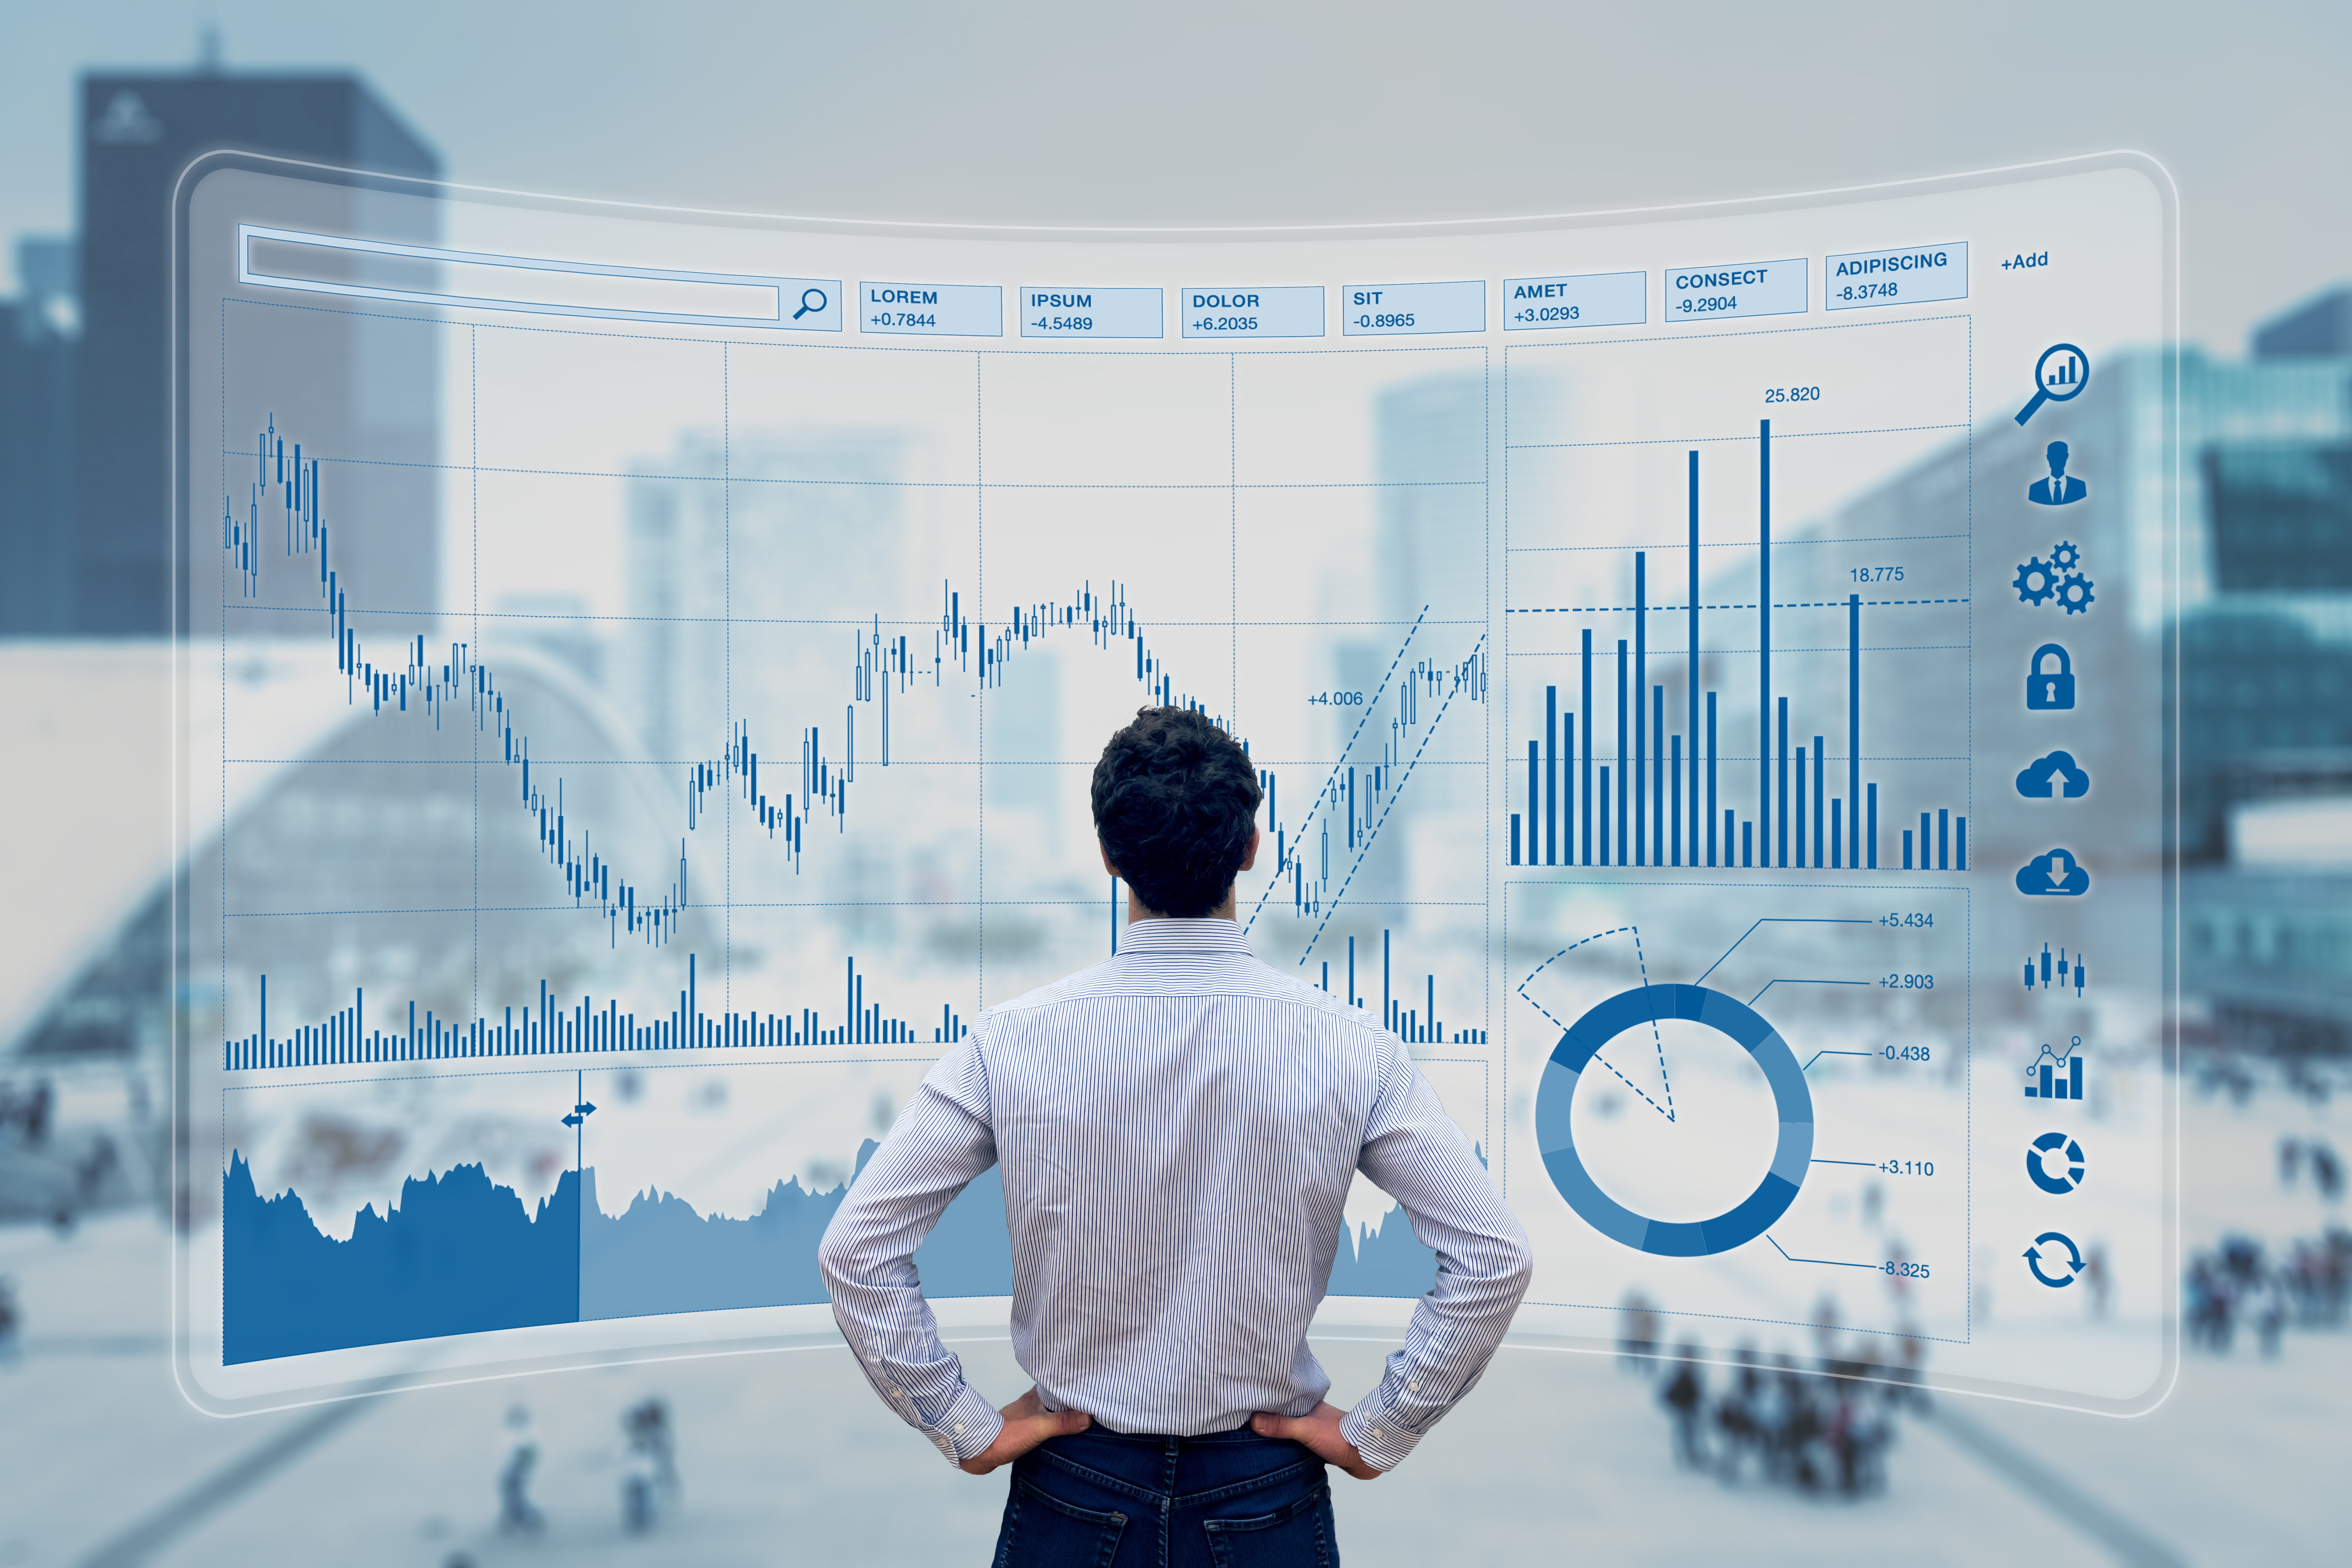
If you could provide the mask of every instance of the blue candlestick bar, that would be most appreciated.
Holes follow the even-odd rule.
[[[593,848],[585,825],[574,826],[565,807],[563,779],[534,778],[530,738],[494,673],[467,643],[452,642],[446,658],[427,649],[424,634],[402,637],[395,658],[365,644],[352,619],[349,586],[333,560],[331,529],[320,502],[320,458],[295,442],[290,460],[272,415],[258,436],[245,518],[224,495],[222,546],[227,606],[263,607],[262,510],[275,490],[277,548],[289,561],[313,560],[301,574],[322,602],[338,671],[346,677],[348,700],[388,719],[412,712],[435,724],[465,721],[494,738],[494,759],[517,772],[521,806],[536,821],[540,847],[578,907],[599,912],[612,929],[661,946],[674,936],[687,903],[684,844],[674,878],[666,889],[626,877]],[[718,791],[733,790],[799,872],[810,819],[823,814],[844,834],[857,766],[856,714],[861,703],[879,709],[869,759],[889,767],[892,706],[922,681],[942,689],[950,664],[983,688],[1003,688],[1006,664],[1050,634],[1086,635],[1097,649],[1131,651],[1135,679],[1160,703],[1209,710],[1176,686],[1164,660],[1150,645],[1119,583],[1098,595],[1087,582],[1060,600],[1017,605],[993,632],[972,616],[952,582],[943,581],[940,613],[923,651],[920,634],[885,633],[877,618],[852,633],[852,671],[840,756],[830,753],[819,725],[801,728],[794,765],[780,771],[788,786],[771,794],[760,780],[761,753],[748,723],[738,723],[716,757],[689,764],[684,776],[687,832],[700,827]],[[769,783],[780,781],[772,760]]]
[[[2050,945],[2045,942],[2039,957],[2038,973],[2035,960],[2030,957],[2023,965],[2023,987],[2030,992],[2038,986],[2047,989],[2072,986],[2078,997],[2083,994],[2086,982],[2086,970],[2084,955],[2078,952],[2074,954],[2071,963],[2064,948],[2058,949],[2054,969]]]
[[[1326,916],[1377,838],[1436,727],[1453,701],[1484,702],[1488,678],[1483,637],[1465,658],[1449,663],[1431,658],[1405,664],[1402,648],[1380,687],[1369,695],[1339,763],[1330,769],[1295,826],[1283,814],[1277,772],[1259,770],[1266,834],[1275,839],[1276,870],[1267,896],[1279,888],[1297,917]],[[1252,927],[1269,899],[1262,896],[1248,920]]]

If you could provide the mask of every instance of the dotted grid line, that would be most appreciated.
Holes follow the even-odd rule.
[[[479,757],[480,725],[471,725],[472,751],[472,921],[470,1010],[480,1016],[479,983],[480,945],[479,928],[479,860],[480,857]],[[471,480],[471,523],[470,527],[472,630],[473,647],[478,652],[480,646],[479,601],[479,473],[477,468]],[[478,328],[468,327],[471,458],[478,463],[479,446]]]
[[[1512,547],[1510,464],[1507,454],[1503,464],[1501,522],[1503,538],[1500,551],[1490,552],[1500,557],[1502,602],[1507,608],[1511,599]],[[1506,618],[1500,622],[1505,659],[1499,674],[1505,721],[1505,742],[1511,739],[1507,716],[1513,711],[1510,654],[1511,624]],[[1504,1072],[1503,1091],[1508,1105],[1512,1013],[1507,1004],[1494,1022],[1499,1038]],[[1510,359],[1507,349],[1503,356],[1501,443],[1507,454],[1510,425]],[[1506,1116],[1495,1168],[1498,1188],[1508,1199],[1510,1171],[1507,1145],[1509,1117]],[[1508,952],[1511,921],[1508,882],[1505,883],[1502,903],[1501,951]],[[1487,874],[1489,935],[1487,954],[1496,952],[1491,931],[1495,875],[1490,855]],[[1492,453],[1496,444],[1490,418],[1488,436],[1489,474],[1492,479]],[[1493,738],[1490,723],[1488,751],[1491,755]],[[1490,360],[1488,383],[1490,403],[1492,381]],[[1488,843],[1493,843],[1491,816]]]
[[[1707,340],[1790,335],[1827,331],[1901,329],[1936,321],[1961,321],[1972,328],[1972,315],[1965,310],[1934,316],[1810,323],[1776,327],[1733,328],[1728,331],[1651,333],[1638,338],[1591,339],[1570,338],[1508,344],[1506,353],[1600,349],[1647,342],[1684,342]]]
[[[982,678],[976,682],[975,749],[981,764],[975,779],[976,858],[976,889],[979,894],[977,923],[975,1014],[986,1007],[985,870],[986,832],[985,782],[987,681],[983,635]],[[974,465],[972,489],[974,510],[974,624],[984,631],[985,600],[984,368],[985,355],[974,351]]]
[[[1229,471],[1228,488],[1229,499],[1229,711],[1228,725],[1237,731],[1240,724],[1238,692],[1238,500],[1237,355],[1228,353]]]
[[[1014,491],[1139,491],[1213,492],[1219,489],[1247,489],[1255,491],[1402,489],[1479,487],[1482,480],[1297,481],[1238,483],[995,481],[982,486],[971,482],[767,477],[731,479],[726,475],[560,468],[483,464],[479,471],[494,475],[649,480],[681,483],[748,484],[792,487],[964,491],[977,488]],[[474,465],[404,460],[321,457],[322,466],[472,472]],[[237,457],[252,455],[224,445],[225,455]],[[1822,542],[1858,542],[1854,541],[1819,541]]]
[[[1629,605],[1515,606],[1508,609],[1508,614],[1610,613],[1629,613],[1641,609],[1660,614],[1689,610],[1690,605],[1657,604],[1640,606]],[[1864,607],[1899,607],[1940,605],[1963,605],[1972,602],[1968,596],[1894,600],[1862,600]],[[1834,601],[1774,601],[1769,608],[1819,607],[1847,608],[1852,601],[1842,599]],[[1760,607],[1752,603],[1700,604],[1700,610],[1744,610]]]
[[[230,688],[226,642],[227,616],[222,616],[218,626],[221,687],[221,736],[222,749],[219,823],[215,842],[224,847],[216,857],[219,883],[218,910],[224,918],[216,946],[219,964],[218,993],[224,1006],[224,1025],[227,997],[226,953],[228,950],[226,868],[228,784],[228,696]],[[217,308],[219,341],[216,354],[218,379],[217,406],[223,451],[219,479],[223,495],[226,497],[226,331],[228,302],[225,298]],[[225,1093],[221,1104],[219,1165],[225,1181],[228,1169],[227,1102]],[[227,556],[225,550],[219,559],[220,593],[226,602]],[[226,1268],[219,1287],[219,1307],[224,1323],[227,1321]],[[179,1098],[178,1075],[173,1073],[172,1092],[175,1109]],[[180,1010],[173,1009],[176,1026]]]
[[[1775,549],[1812,545],[1838,545],[1866,542],[1916,542],[1963,539],[1970,537],[1967,532],[1911,535],[1831,537],[1795,539],[1776,542]],[[1688,548],[1685,542],[1676,541],[1645,544],[1637,543],[1575,546],[1561,545],[1506,547],[1508,553],[1616,552],[1630,549],[1650,549],[1664,552]],[[1701,542],[1700,551],[1721,549],[1749,549],[1753,546],[1743,541]]]
[[[719,344],[722,401],[722,644],[723,708],[728,748],[732,751],[735,733],[732,713],[731,443],[731,363],[730,344]],[[736,791],[728,788],[723,817],[722,846],[724,870],[722,881],[722,1005],[731,1013],[731,946],[733,847],[732,832]],[[854,769],[854,751],[849,760]]]
[[[1360,870],[1379,831],[1400,801],[1409,779],[1438,730],[1455,693],[1450,691],[1428,727],[1412,762],[1407,764],[1378,822],[1368,831],[1346,879],[1326,905],[1324,914],[1298,963],[1303,967],[1319,942],[1319,938],[1340,906],[1353,878]],[[1483,636],[1472,649],[1470,657],[1475,658],[1486,640]]]
[[[794,1058],[782,1059],[754,1058],[747,1062],[730,1062],[729,1066],[770,1066],[783,1067],[839,1066],[858,1067],[882,1063],[932,1066],[937,1058]],[[639,1071],[669,1070],[708,1070],[709,1063],[645,1060],[651,1053],[597,1051],[563,1051],[550,1054],[629,1058],[600,1070]],[[569,1067],[522,1068],[434,1072],[413,1075],[438,1079],[555,1076],[585,1071],[584,1065]],[[237,1093],[267,1093],[296,1088],[347,1087],[353,1079],[327,1079],[223,1086],[224,1115],[227,1096]],[[436,1064],[517,1058],[425,1058],[404,1062],[349,1065],[428,1067]],[[357,1081],[384,1081],[373,1076]],[[792,1047],[740,1047],[781,1050]]]
[[[1421,616],[1417,617],[1371,699],[1364,707],[1364,712],[1342,750],[1339,760],[1335,762],[1324,785],[1314,797],[1315,803],[1300,824],[1299,841],[1304,842],[1307,827],[1315,820],[1316,815],[1328,792],[1339,766],[1347,765],[1347,759],[1389,684],[1426,616],[1428,607],[1425,604]],[[1255,921],[1262,911],[1276,885],[1274,879],[1269,879],[1267,886],[1254,907],[1250,920],[1244,926],[1244,935],[1254,927]]]
[[[577,613],[556,615],[533,612],[489,611],[478,617],[488,621],[516,620],[588,624],[627,623],[681,625],[719,625],[724,617]],[[732,617],[731,624],[751,626],[870,627],[878,617]],[[1307,620],[1254,619],[1237,622],[1256,628],[1391,627],[1408,624],[1392,617],[1360,620],[1326,619]],[[241,598],[223,600],[220,608],[251,613],[332,615],[331,610],[310,605],[279,605]],[[353,614],[429,616],[436,613],[429,607],[395,605],[360,606]],[[1168,619],[1154,616],[1154,626],[1164,628],[1223,628],[1229,622]],[[939,626],[939,617],[894,618],[879,621],[880,626],[924,628]],[[1439,618],[1426,622],[1432,626],[1484,625],[1480,620]]]
[[[1865,650],[1874,652],[1905,651],[1945,651],[1966,650],[1970,645],[1965,642],[1951,644],[1873,644]],[[1787,654],[1832,654],[1845,652],[1844,646],[1799,645],[1775,645],[1776,651]],[[1515,658],[1568,659],[1580,657],[1574,650],[1567,648],[1532,650],[1508,656]],[[1753,654],[1759,650],[1753,647],[1735,647],[1719,645],[1708,651],[1728,654]]]
[[[1492,626],[1495,604],[1496,522],[1494,499],[1494,369],[1492,348],[1482,345],[1481,387],[1482,391],[1482,581],[1484,618]],[[1486,954],[1495,952],[1494,892],[1496,870],[1493,855],[1482,856],[1482,944]],[[1482,1074],[1486,1094],[1484,1128],[1490,1171],[1505,1155],[1494,1147],[1492,1103],[1494,1089],[1492,1068]],[[1492,753],[1497,721],[1491,702],[1482,716],[1481,760]],[[1493,844],[1496,839],[1496,791],[1486,788],[1483,843]],[[1503,1092],[1508,1100],[1508,1050],[1503,1056]],[[1492,1023],[1491,983],[1489,978],[1486,1010]]]
[[[1754,443],[1756,437],[1752,435],[1701,437],[1603,441],[1526,443],[1507,447],[1506,450],[1538,450],[1670,446],[1688,447],[1713,444]],[[1774,433],[1775,439],[1797,439],[1966,429],[1962,424],[1938,423],[1906,426],[1863,427],[1835,430]]]
[[[1632,934],[1644,989],[1648,986],[1646,966],[1637,926],[1628,925],[1599,932],[1560,950],[1536,968],[1519,984],[1517,993],[1541,1014],[1564,1031],[1571,1026],[1559,1019],[1526,991],[1526,986],[1555,961],[1584,945],[1616,934]],[[1592,1059],[1597,1060],[1654,1110],[1675,1121],[1670,1080],[1663,1053],[1663,1041],[1655,1017],[1652,1019],[1653,1034],[1666,1103],[1662,1107],[1598,1052]]]
[[[1092,899],[969,900],[743,900],[732,907],[747,910],[882,909],[890,908],[944,910],[961,908],[1094,908]],[[579,904],[513,906],[391,907],[310,910],[257,910],[228,912],[224,919],[296,919],[334,917],[430,915],[467,912],[477,908],[484,913],[580,912],[603,920],[604,915],[593,907]],[[1360,905],[1407,909],[1464,909],[1482,907],[1475,900],[1360,900]],[[709,908],[712,906],[688,900],[681,909]]]
[[[1951,654],[1957,648],[1967,649],[1968,642],[1874,642],[1864,649],[1872,654]],[[1817,642],[1780,642],[1772,645],[1782,654],[1844,654],[1845,647],[1824,647]],[[1576,658],[1574,648],[1532,648],[1525,654],[1512,654],[1512,658]],[[1736,648],[1717,644],[1709,654],[1755,654],[1756,648]],[[1595,658],[1606,658],[1606,654],[1595,654]]]
[[[237,765],[306,765],[373,767],[392,766],[441,767],[467,765],[446,758],[306,758],[233,757],[226,760]],[[533,756],[534,763],[544,766],[657,768],[689,767],[708,758],[574,758]],[[998,760],[992,767],[1094,768],[1097,763],[1083,759],[1052,760]],[[962,759],[894,759],[891,767],[971,767],[980,765],[976,761]],[[1265,765],[1322,766],[1324,759],[1276,759],[1268,760]],[[1486,763],[1478,760],[1431,760],[1430,766],[1485,767]]]

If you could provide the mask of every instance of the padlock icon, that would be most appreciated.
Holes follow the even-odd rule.
[[[2075,684],[2067,650],[2054,642],[2037,647],[2032,660],[2026,683],[2026,706],[2029,710],[2071,710],[2075,706]],[[2045,671],[2042,667],[2045,658],[2055,656],[2055,671]]]

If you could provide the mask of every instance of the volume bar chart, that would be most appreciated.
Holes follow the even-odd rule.
[[[584,994],[575,1005],[558,1001],[542,979],[536,1005],[463,1021],[440,1018],[409,1002],[406,1029],[366,1026],[364,992],[355,993],[352,1004],[315,1024],[299,1025],[280,1037],[269,1033],[268,977],[260,977],[257,997],[260,1024],[255,1032],[225,1043],[224,1070],[537,1056],[578,1052],[665,1051],[697,1048],[952,1043],[968,1034],[967,1022],[946,1004],[927,1030],[887,1014],[884,1003],[865,1001],[865,982],[853,954],[846,962],[840,1022],[829,1024],[818,1008],[790,1014],[740,1010],[705,1011],[698,997],[698,955],[688,953],[687,986],[677,994],[676,1007],[661,1015],[646,1016],[614,999],[601,1003]]]
[[[1611,605],[1511,606],[1515,636],[1527,642],[1519,621],[1541,616],[1547,641],[1559,642],[1562,617],[1574,615],[1572,651],[1520,654],[1517,647],[1509,809],[1499,855],[1507,867],[1707,868],[1730,870],[1967,871],[1966,759],[1955,757],[1935,801],[1917,807],[1917,826],[1895,827],[1914,807],[1874,773],[1865,725],[1865,691],[1880,693],[1864,617],[1956,601],[1882,601],[1851,590],[1835,599],[1774,600],[1773,422],[1762,419],[1753,439],[1757,509],[1744,560],[1718,573],[1714,604],[1702,579],[1702,472],[1701,450],[1685,453],[1682,604],[1657,601],[1651,549],[1631,548]],[[1707,674],[1739,660],[1753,664],[1753,684],[1734,689]],[[1801,642],[1801,663],[1784,653],[1776,671],[1776,637]],[[1709,638],[1752,633],[1753,645],[1726,648]],[[1889,698],[1902,700],[1899,681],[1886,681]],[[1838,646],[1823,646],[1832,617]],[[1530,659],[1546,678],[1528,679]]]

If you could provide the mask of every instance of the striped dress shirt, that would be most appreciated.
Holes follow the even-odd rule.
[[[954,1462],[984,1450],[1003,1424],[941,1342],[910,1258],[950,1200],[993,1163],[1001,1164],[1013,1267],[1012,1344],[1048,1410],[1080,1409],[1115,1432],[1192,1436],[1237,1428],[1255,1411],[1307,1415],[1330,1387],[1305,1337],[1328,1282],[1353,1173],[1359,1170],[1398,1201],[1439,1267],[1376,1391],[1355,1405],[1342,1429],[1371,1466],[1392,1468],[1479,1379],[1528,1286],[1532,1258],[1522,1229],[1399,1039],[1359,1009],[1256,961],[1232,919],[1133,921],[1115,958],[980,1014],[970,1034],[939,1061],[845,1197],[818,1255],[840,1329],[879,1394]]]

